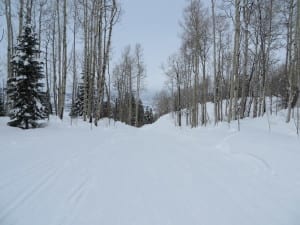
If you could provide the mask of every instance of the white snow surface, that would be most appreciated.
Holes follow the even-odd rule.
[[[205,128],[175,128],[171,116],[167,115],[158,120],[155,124],[145,126],[139,129],[127,126],[119,122],[108,125],[108,120],[103,120],[97,128],[75,119],[72,126],[68,120],[62,122],[54,117],[45,129],[23,130],[6,126],[7,118],[0,118],[0,224],[7,225],[172,225],[300,225],[300,144],[293,123],[286,124],[282,116],[270,117],[271,130],[267,118],[241,120],[241,131],[237,132],[237,124],[222,123],[217,126],[210,125]]]

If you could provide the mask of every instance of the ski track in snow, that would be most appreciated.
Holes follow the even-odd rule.
[[[64,213],[63,217],[61,218],[59,223],[56,224],[71,225],[75,219],[76,214],[81,213],[77,211],[81,201],[83,200],[88,188],[89,184],[89,178],[84,178],[84,180],[77,186],[76,186],[74,190],[72,190],[66,202],[66,206],[68,206],[68,211]]]
[[[0,213],[0,223],[7,217],[15,210],[35,195],[39,193],[42,189],[47,188],[51,182],[55,181],[55,177],[57,174],[58,169],[54,169],[52,170],[51,170],[43,177],[36,183],[26,190],[25,190],[16,197],[12,202],[8,204],[4,210]]]
[[[239,160],[246,161],[251,163],[251,165],[255,166],[255,173],[259,173],[263,171],[267,171],[274,176],[278,175],[276,173],[268,162],[264,159],[252,153],[244,152],[240,152],[236,150],[234,151],[230,145],[230,140],[235,138],[238,134],[238,132],[237,131],[227,136],[218,144],[214,147],[224,153],[226,158],[230,160]]]

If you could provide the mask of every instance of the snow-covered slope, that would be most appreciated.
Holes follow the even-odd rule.
[[[300,143],[292,124],[286,125],[280,117],[271,117],[271,130],[266,119],[248,119],[241,121],[241,131],[237,132],[235,123],[230,127],[225,123],[215,127],[191,129],[187,128],[175,128],[169,115],[161,118],[157,123],[137,129],[118,123],[111,122],[110,127],[107,120],[102,121],[98,129],[76,120],[71,127],[69,121],[61,122],[55,119],[45,128],[26,131],[5,126],[7,119],[0,118],[0,224],[7,225],[96,225],[100,224],[111,225],[300,225]]]

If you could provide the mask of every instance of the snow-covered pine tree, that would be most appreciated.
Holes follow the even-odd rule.
[[[12,58],[11,63],[13,70],[13,77],[8,80],[8,91],[7,91],[10,109],[9,114],[11,120],[7,125],[23,128],[23,129],[34,128],[38,126],[38,121],[47,118],[47,114],[46,105],[44,101],[45,92],[42,89],[45,84],[41,81],[44,77],[43,70],[43,64],[38,57],[40,52],[38,49],[38,41],[34,32],[31,24],[26,24],[23,28],[22,34],[18,37],[18,43],[15,49],[15,53]]]

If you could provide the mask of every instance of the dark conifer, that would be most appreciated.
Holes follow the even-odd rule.
[[[71,107],[70,116],[74,118],[75,117],[81,117],[83,114],[84,96],[84,86],[81,82],[78,86],[76,96],[74,103]]]
[[[4,94],[3,89],[0,88],[0,116],[5,116],[5,112],[4,101]]]
[[[44,78],[43,69],[43,64],[38,57],[40,52],[38,49],[38,41],[36,37],[37,36],[33,31],[32,25],[28,24],[24,26],[22,33],[19,37],[17,46],[15,48],[15,53],[11,61],[13,72],[13,77],[8,80],[8,90],[7,92],[9,100],[9,109],[10,107],[9,115],[11,120],[7,125],[23,128],[25,129],[37,127],[39,121],[48,117],[45,100],[45,92],[42,91],[44,84],[40,81]]]

